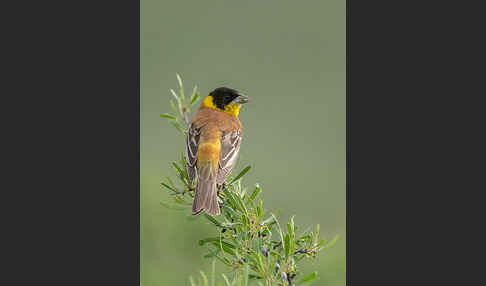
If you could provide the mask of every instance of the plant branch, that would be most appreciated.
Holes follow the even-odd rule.
[[[200,221],[202,216],[216,228],[217,236],[199,239],[199,245],[204,246],[209,252],[203,257],[213,259],[213,266],[210,280],[213,286],[215,282],[214,259],[218,260],[230,269],[229,277],[223,273],[222,277],[226,286],[246,286],[250,283],[255,283],[259,285],[280,285],[284,286],[297,285],[309,285],[317,279],[317,273],[313,272],[299,280],[295,278],[301,274],[296,264],[305,259],[313,259],[323,250],[333,245],[336,241],[338,236],[325,245],[325,239],[319,240],[319,225],[312,231],[307,230],[298,234],[299,227],[295,225],[293,216],[287,224],[287,227],[279,222],[277,216],[263,208],[262,189],[259,184],[255,184],[251,193],[241,183],[242,178],[252,167],[246,166],[234,177],[230,174],[218,193],[218,197],[220,201],[221,215],[216,217],[205,214],[196,216],[185,216],[191,221]],[[163,206],[175,210],[189,211],[194,195],[195,187],[188,177],[184,155],[182,152],[179,162],[171,163],[176,170],[179,181],[178,187],[169,177],[167,182],[160,183],[171,196],[173,202],[160,202]],[[179,94],[171,89],[171,93],[177,103],[178,109],[171,100],[171,108],[176,114],[160,114],[165,118],[183,134],[187,134],[190,111],[199,98],[196,86],[190,98],[185,97],[181,77],[177,75],[179,86]],[[191,285],[207,286],[208,280],[204,272],[199,272],[202,279],[198,279],[198,284],[190,277]]]

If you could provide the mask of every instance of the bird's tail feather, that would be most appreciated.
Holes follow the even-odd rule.
[[[199,178],[197,182],[196,190],[192,208],[192,215],[196,215],[204,210],[209,214],[215,216],[220,214],[220,210],[218,201],[216,181],[214,179],[210,180],[206,180]]]

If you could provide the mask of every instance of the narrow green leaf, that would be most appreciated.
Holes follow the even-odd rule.
[[[297,239],[297,240],[302,241],[311,241],[312,239],[312,235],[311,233],[304,233],[306,234],[304,234]],[[309,230],[305,231],[307,232]]]
[[[217,259],[227,266],[231,266],[231,264],[229,260],[224,257],[222,258],[217,255],[213,257]]]
[[[178,110],[180,115],[184,114],[183,113],[182,107],[182,103],[180,98],[173,89],[170,89],[170,91],[174,97],[177,103]]]
[[[202,277],[204,282],[204,286],[208,286],[208,280],[206,274],[202,271],[200,271],[200,273]]]
[[[229,215],[227,217],[228,220],[231,220],[231,218],[235,218],[239,216],[238,215],[230,206],[227,205],[229,204],[223,204],[222,208],[223,208],[225,215]]]
[[[218,221],[213,217],[205,213],[204,212],[205,217],[215,225],[219,227],[222,227],[221,223]]]
[[[239,204],[240,208],[245,215],[249,214],[248,213],[246,206],[243,200],[240,196],[237,195],[236,198],[237,203]]]
[[[173,164],[173,165],[176,169],[179,174],[179,175],[183,180],[186,179],[186,175],[185,172],[182,171],[182,170],[176,162],[171,163]]]
[[[195,103],[198,100],[200,96],[198,92],[196,91],[195,93],[194,91],[190,99],[190,103],[191,105]]]
[[[250,279],[252,279],[256,280],[263,279],[263,276],[253,274],[249,274],[248,277]]]
[[[319,250],[323,250],[332,246],[336,243],[339,238],[339,235],[336,235],[335,237],[324,246],[319,249]]]
[[[258,257],[258,262],[257,266],[260,270],[261,272],[265,272],[265,266],[263,254],[262,255],[261,251],[259,251],[256,253],[257,259]]]
[[[178,130],[183,133],[187,132],[186,131],[184,127],[177,121],[173,120],[170,120],[170,123]]]
[[[222,222],[221,225],[222,227],[227,228],[231,228],[241,223],[234,223],[226,222]]]
[[[264,224],[268,226],[276,222],[276,219],[273,215],[271,216],[262,222]]]
[[[240,196],[241,196],[241,181],[237,180],[234,184],[230,186],[230,187],[234,189],[234,191],[235,195]]]
[[[227,199],[227,201],[231,206],[233,209],[238,211],[238,210],[242,212],[245,210],[241,209],[240,210],[240,206],[237,202],[235,198],[235,196],[233,196],[233,193],[229,191],[225,188],[223,191]]]
[[[170,177],[166,177],[167,180],[172,187],[175,187],[175,185],[171,178]]]
[[[233,284],[229,282],[229,281],[226,275],[225,274],[221,274],[226,284],[226,286],[233,286]]]
[[[283,248],[285,249],[285,247],[286,243],[285,243],[282,230],[280,225],[277,219],[273,213],[271,215],[278,227],[279,233],[281,240]]]
[[[175,104],[173,100],[171,98],[170,102],[170,106],[172,110],[176,113],[178,113],[178,111],[176,107],[175,108]]]
[[[292,254],[294,253],[295,249],[295,231],[294,216],[292,216],[289,223],[288,224],[289,243],[290,244],[289,249],[289,253]]]
[[[215,257],[221,250],[222,249],[218,248],[212,251],[209,252],[211,253],[208,253],[202,257],[207,258]]]
[[[162,182],[161,185],[165,186],[167,188],[172,191],[176,193],[177,193],[179,192],[170,186]]]
[[[240,219],[243,224],[243,225],[247,226],[249,224],[247,219],[245,215],[241,215],[240,218]]]
[[[319,238],[320,226],[318,223],[316,226],[316,230],[314,234],[314,242],[317,242]]]
[[[234,246],[228,243],[222,242],[223,241],[216,242],[214,241],[210,243],[217,247],[221,249],[225,252],[231,255],[235,255],[235,254],[234,250],[233,252]]]
[[[172,115],[167,113],[162,113],[164,114],[160,114],[160,117],[165,118],[172,119],[176,119],[176,117]]]
[[[234,249],[237,247],[229,243],[222,241],[221,242],[219,237],[209,237],[211,238],[207,238],[199,240],[198,243],[201,246],[205,244],[206,243],[211,242],[217,242],[219,244],[220,242],[224,245],[230,248]]]
[[[263,216],[263,210],[262,212],[263,207],[262,203],[263,203],[261,199],[259,199],[257,207],[257,215],[259,218]]]
[[[253,252],[250,254],[245,253],[245,255],[244,255],[252,265],[258,265],[258,264],[255,252]]]
[[[290,227],[290,231],[289,231],[292,237],[295,237],[295,229],[294,216],[292,216],[290,220],[290,224],[289,222]]]
[[[320,246],[324,244],[326,240],[326,238],[322,238],[324,239],[321,239],[317,245],[318,246]]]
[[[247,188],[246,187],[242,188],[241,187],[241,181],[239,181],[241,191],[240,194],[239,194],[242,199],[248,198],[247,192]]]
[[[316,277],[317,279],[317,272],[315,271],[305,277],[303,277],[303,278],[299,280],[299,284],[300,283],[308,282],[315,279]]]
[[[178,76],[180,75],[176,73],[176,75],[178,82],[180,90],[180,93],[182,100],[185,100],[183,86],[182,80],[180,76]]]
[[[227,183],[228,185],[229,183],[231,181],[233,173],[232,175],[232,171],[231,174],[230,172],[226,178],[226,181]],[[229,185],[228,186],[229,188],[230,186]]]
[[[181,78],[179,74],[177,72],[176,75],[178,82],[179,86],[183,86]]]
[[[285,257],[288,259],[290,256],[290,238],[288,233],[287,234],[286,233],[284,237],[284,241]]]
[[[259,193],[260,193],[261,189],[258,183],[257,185],[256,183],[255,188],[250,196],[250,200],[253,201]]]
[[[180,100],[180,98],[179,97],[173,89],[170,89],[170,91],[173,96],[176,100],[178,103]]]
[[[192,206],[192,203],[187,202],[183,199],[182,198],[180,195],[177,195],[173,196],[173,198],[175,203],[189,206]]]
[[[189,278],[189,280],[191,284],[191,286],[196,286],[196,285],[191,275]]]
[[[230,185],[231,185],[240,178],[248,172],[251,168],[251,166],[248,166],[242,170],[229,184]]]

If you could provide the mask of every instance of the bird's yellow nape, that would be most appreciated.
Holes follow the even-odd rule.
[[[225,106],[224,109],[221,109],[216,106],[213,101],[213,97],[210,95],[209,95],[205,97],[202,103],[203,106],[206,107],[221,111],[222,111],[236,117],[239,115],[240,105],[240,104],[231,103]]]

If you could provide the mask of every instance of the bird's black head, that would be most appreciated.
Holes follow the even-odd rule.
[[[219,87],[212,91],[208,96],[212,96],[213,100],[213,104],[218,108],[222,110],[224,110],[227,105],[233,102],[233,103],[240,104],[248,102],[249,98],[244,95],[233,89],[225,87]]]

